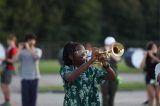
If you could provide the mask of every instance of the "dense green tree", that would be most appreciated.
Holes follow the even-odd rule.
[[[115,36],[118,40],[127,44],[131,43],[133,45],[145,42],[149,40],[158,40],[160,32],[159,26],[160,24],[160,5],[159,0],[0,0],[0,40],[4,41],[6,37],[9,33],[15,33],[21,41],[26,33],[33,32],[37,33],[38,37],[41,42],[49,42],[54,43],[57,45],[65,44],[63,43],[71,40],[76,41],[85,42],[89,41],[98,44],[100,44],[107,35],[111,35]]]
[[[64,16],[63,20],[64,26],[62,27],[66,27],[68,30],[67,29],[67,34],[63,36],[71,36],[72,41],[73,40],[80,41],[94,41],[99,37],[101,29],[101,3],[100,5],[99,0],[91,0],[93,1],[85,0],[69,0],[66,2]]]

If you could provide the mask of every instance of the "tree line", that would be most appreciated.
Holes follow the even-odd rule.
[[[45,43],[47,42],[61,45],[70,40],[74,41],[85,42],[92,42],[95,44],[102,44],[105,37],[109,35],[113,35],[117,39],[125,44],[132,43],[133,45],[150,40],[154,40],[156,41],[160,40],[160,5],[159,0],[0,0],[0,40],[3,41],[5,40],[7,35],[11,33],[15,33],[19,39],[19,40],[23,40],[24,35],[30,32],[34,32],[37,34],[39,42]]]

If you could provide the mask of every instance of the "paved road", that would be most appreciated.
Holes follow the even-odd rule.
[[[141,105],[144,100],[146,100],[146,95],[144,91],[130,91],[125,92],[118,92],[116,96],[115,105],[116,106],[143,106]],[[38,101],[38,105],[36,106],[61,106],[63,105],[63,101],[64,93],[40,93],[39,96]],[[12,93],[12,106],[21,106],[21,98],[19,93]],[[0,103],[2,103],[2,95],[0,92]]]
[[[128,91],[124,92],[118,92],[116,98],[116,106],[142,106],[141,104],[145,99],[146,101],[146,95],[145,91]],[[37,106],[62,106],[63,102],[64,93],[53,93],[50,92],[46,93],[39,93],[38,104]],[[20,77],[18,76],[14,76],[13,78],[13,82],[11,87],[12,89],[12,102],[13,106],[21,106],[20,85]],[[54,74],[52,75],[43,75],[41,78],[40,82],[40,86],[51,85],[61,85],[63,84],[61,79],[59,75],[54,75]],[[125,83],[134,82],[143,82],[143,74],[120,74],[120,75],[123,79],[124,84]],[[3,97],[2,99],[2,94],[0,91],[0,103],[2,103]]]

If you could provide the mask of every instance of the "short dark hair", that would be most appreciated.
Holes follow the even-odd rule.
[[[25,41],[32,40],[32,39],[36,40],[37,38],[35,33],[29,33],[31,34],[27,34],[25,38]]]
[[[74,52],[77,51],[77,48],[78,46],[82,46],[82,44],[76,42],[73,42],[72,41],[66,44],[66,45],[64,46],[64,49],[63,49],[63,61],[64,61],[64,65],[71,66],[71,65],[76,65],[74,64],[74,60],[73,61],[69,58],[69,55],[73,55],[74,56]],[[74,58],[73,59],[74,59]]]
[[[153,41],[149,41],[146,46],[147,51],[148,50],[151,50],[153,46],[155,43]]]

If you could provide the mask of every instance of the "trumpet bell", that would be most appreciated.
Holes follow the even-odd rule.
[[[119,56],[122,56],[124,53],[124,46],[120,43],[115,43],[114,45],[113,43],[112,50],[113,55],[121,57]]]

